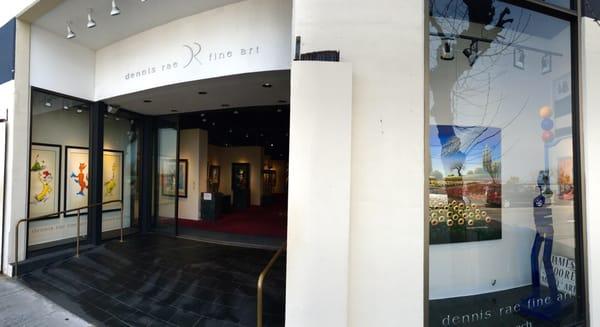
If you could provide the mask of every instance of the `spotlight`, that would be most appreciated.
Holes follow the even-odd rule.
[[[72,39],[76,37],[76,35],[73,31],[71,27],[71,22],[67,23],[67,33],[66,38],[68,39]]]
[[[441,51],[441,55],[440,55],[442,60],[453,60],[454,58],[454,44],[453,39],[448,38],[443,40],[443,46]]]
[[[77,109],[77,113],[81,113],[84,111],[81,109]]]
[[[478,41],[474,40],[475,41],[472,41],[469,47],[464,49],[463,53],[467,58],[470,65],[471,66],[473,66],[478,58],[479,54],[478,47]]]
[[[145,103],[152,103],[152,100],[150,99],[146,99],[142,101]]]
[[[239,111],[235,110],[233,113],[237,115],[238,113],[239,115]]]
[[[271,88],[273,85],[270,83],[264,83],[262,86],[262,87],[267,88]]]
[[[44,104],[45,106],[49,108],[52,107],[52,103],[50,99],[46,99],[45,103]]]
[[[119,110],[120,109],[119,106],[116,105],[112,106],[114,105],[109,105],[107,109],[107,111],[111,114],[116,114]]]
[[[112,0],[112,8],[110,14],[111,16],[115,16],[120,14],[121,12],[117,5],[115,0]]]
[[[208,93],[205,91],[199,91],[198,94],[201,95],[205,95]]]
[[[92,9],[89,9],[88,14],[88,19],[87,28],[92,28],[96,26],[96,23],[92,16]]]

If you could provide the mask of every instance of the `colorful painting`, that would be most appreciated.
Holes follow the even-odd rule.
[[[66,149],[65,200],[65,210],[69,210],[84,207],[88,205],[89,177],[89,150],[86,148],[67,146]],[[69,213],[67,216],[75,215],[75,213]],[[87,212],[87,210],[82,210],[82,212]]]
[[[177,172],[175,163],[175,159],[163,159],[161,162],[161,172],[160,176],[161,182],[161,194],[165,196],[175,196],[176,194],[180,197],[187,197],[187,186],[188,164],[188,159],[181,159],[178,161],[179,165],[179,180],[176,179]],[[178,187],[177,193],[175,191]]]
[[[209,191],[214,193],[218,192],[220,184],[220,166],[216,165],[211,165],[209,166],[208,177],[208,189]]]
[[[104,150],[103,155],[103,202],[107,202],[119,200],[122,200],[123,196],[123,151],[108,150]],[[112,203],[103,207],[103,211],[107,211],[120,210],[122,204],[118,203]]]
[[[60,199],[59,192],[61,156],[62,147],[60,145],[46,144],[40,144],[32,143],[31,148],[30,175],[29,194],[29,217],[31,218],[54,214],[60,211]]]
[[[430,127],[431,171],[429,179],[429,210],[430,244],[437,244],[480,241],[499,239],[502,237],[501,211],[502,199],[501,172],[501,129],[492,127],[440,125]]]
[[[573,157],[568,157],[559,159],[558,164],[558,182],[559,192],[558,197],[562,200],[572,201],[574,198],[574,192],[573,165]]]

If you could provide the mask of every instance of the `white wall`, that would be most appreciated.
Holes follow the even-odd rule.
[[[89,100],[94,100],[95,58],[95,52],[78,44],[33,25],[31,29],[31,61],[30,65],[31,73],[31,85],[40,88]]]
[[[261,204],[262,188],[263,148],[256,146],[222,147],[210,145],[208,147],[208,165],[216,165],[220,166],[220,179],[219,192],[223,193],[227,195],[232,195],[231,182],[231,175],[232,163],[250,163],[250,187],[251,205],[258,206]]]
[[[8,111],[14,107],[14,81],[10,81],[0,85],[0,119],[6,119],[7,117]],[[6,229],[5,225],[11,221],[4,215],[5,199],[5,192],[4,188],[6,177],[4,174],[0,174],[0,198],[0,239],[7,239],[9,234],[4,234]],[[5,156],[7,143],[6,134],[6,127],[7,123],[0,123],[0,172],[5,172],[6,158]],[[5,243],[0,243],[0,255],[2,258],[5,254],[3,251],[13,247]],[[0,271],[3,271],[4,263],[0,260]]]
[[[583,83],[583,113],[582,118],[583,124],[582,128],[584,133],[583,143],[584,147],[584,178],[586,186],[585,190],[586,194],[587,238],[588,246],[587,250],[589,283],[588,287],[589,307],[591,326],[600,326],[600,222],[596,217],[600,216],[600,204],[597,200],[600,196],[600,171],[596,168],[600,166],[600,149],[598,145],[600,138],[600,113],[598,109],[600,105],[600,59],[600,25],[586,17],[583,21],[583,38],[582,59]]]
[[[352,185],[350,225],[350,252],[349,277],[348,322],[349,326],[419,326],[423,325],[424,244],[424,128],[424,0],[377,0],[373,1],[351,0],[341,2],[336,0],[296,0],[294,4],[294,35],[302,35],[302,52],[328,49],[341,50],[341,61],[353,63],[352,148]],[[310,298],[297,294],[308,305],[328,306],[327,298]],[[287,321],[292,326],[301,325],[302,319]],[[307,85],[319,82],[317,77],[303,82]],[[306,279],[307,284],[318,283],[316,279]],[[292,112],[296,100],[292,98]]]
[[[352,99],[352,65],[345,63],[293,62],[292,67],[290,122],[290,159],[289,174],[286,297],[286,326],[347,326],[351,321],[348,317],[350,199]]]
[[[206,136],[206,131],[198,129],[186,129],[180,131],[180,159],[188,159],[188,173],[187,177],[188,189],[188,194],[187,198],[179,198],[179,218],[198,220],[200,209],[200,193],[207,187],[202,187],[202,184],[206,184],[206,180],[201,178],[200,174],[203,170],[200,168],[206,165],[206,156],[201,157],[201,149],[207,149],[207,144],[202,144],[201,139],[201,132]]]
[[[290,62],[291,26],[291,0],[248,0],[222,7],[177,20],[141,33],[115,43],[97,51],[96,72],[96,99],[104,99],[133,92],[166,85],[208,78],[254,72],[289,69]],[[202,49],[195,59],[189,54],[196,53],[199,45]],[[225,55],[223,59],[211,59],[219,56],[220,52]]]
[[[30,6],[39,1],[40,0],[11,0],[9,1],[3,1],[0,5],[0,26],[2,26],[11,19],[17,16],[21,12]]]

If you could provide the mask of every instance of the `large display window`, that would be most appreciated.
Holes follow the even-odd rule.
[[[75,213],[64,215],[52,215],[60,211],[87,205],[89,176],[88,169],[89,127],[89,104],[82,101],[39,90],[33,89],[31,100],[31,141],[29,171],[28,217],[32,218],[51,215],[46,219],[39,221],[33,221],[28,224],[28,240],[29,252],[70,242],[77,234]],[[85,236],[87,229],[87,216],[84,210],[81,219],[81,236]]]
[[[581,226],[576,143],[577,111],[574,78],[573,22],[552,16],[547,7],[543,13],[502,1],[430,0],[429,5],[429,200],[426,220],[429,233],[429,326],[569,326],[584,320],[585,314],[581,238]]]

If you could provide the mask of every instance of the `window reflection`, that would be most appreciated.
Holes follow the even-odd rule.
[[[576,253],[572,123],[570,22],[499,1],[461,0],[436,0],[430,2],[430,161],[428,222],[430,233],[430,326],[497,325],[502,326],[532,324],[536,326],[568,325],[579,320],[577,308],[579,301],[576,285]]]

